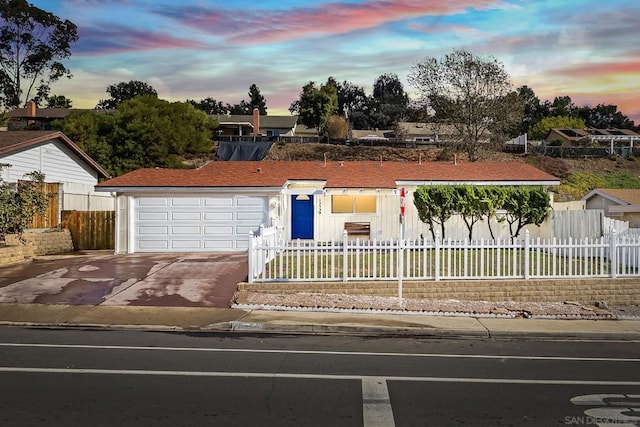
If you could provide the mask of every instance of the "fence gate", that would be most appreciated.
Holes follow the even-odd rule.
[[[71,234],[73,243],[75,250],[90,250],[115,249],[115,211],[62,211],[62,221],[63,227],[68,228]]]
[[[54,228],[58,226],[59,192],[59,183],[43,183],[41,189],[42,192],[46,195],[50,195],[47,210],[44,215],[35,215],[30,224],[28,224],[26,228]]]

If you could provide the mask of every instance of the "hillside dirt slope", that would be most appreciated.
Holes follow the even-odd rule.
[[[389,147],[353,146],[322,144],[303,144],[290,143],[286,144],[274,144],[265,160],[292,160],[296,161],[309,160],[323,161],[325,154],[328,161],[362,161],[367,160],[380,161],[404,161],[417,162],[421,159],[423,161],[453,161],[453,153],[434,148],[426,149]],[[589,159],[564,159],[572,173],[579,172],[585,172],[599,174],[607,174],[619,172],[624,172],[640,176],[640,162],[633,159],[587,158]],[[513,154],[494,151],[488,151],[482,154],[481,161],[520,161],[524,162],[530,159],[521,154]],[[457,153],[457,160],[463,162],[468,161],[465,153]]]

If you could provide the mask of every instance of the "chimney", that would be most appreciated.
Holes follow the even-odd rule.
[[[257,136],[261,135],[260,128],[260,113],[258,108],[254,108],[253,111],[253,131],[252,136]]]
[[[31,118],[35,118],[37,115],[37,107],[35,102],[33,101],[29,101],[27,104],[27,116]]]

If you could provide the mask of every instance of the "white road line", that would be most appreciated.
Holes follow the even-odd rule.
[[[640,386],[640,381],[616,381],[594,380],[568,380],[546,379],[534,380],[524,379],[486,378],[425,377],[395,376],[374,377],[359,375],[339,375],[295,373],[245,372],[188,371],[129,370],[106,369],[56,368],[25,367],[0,367],[0,373],[33,373],[68,374],[117,375],[161,376],[210,377],[285,379],[351,380],[357,380],[361,381],[366,378],[383,378],[388,381],[424,382],[439,383],[469,383],[492,384],[517,384],[540,385],[586,385],[609,386]]]
[[[219,348],[176,347],[136,346],[92,345],[64,344],[13,343],[12,343],[0,343],[0,347],[49,348],[59,348],[105,350],[150,351],[204,352],[227,353],[288,354],[297,355],[328,355],[351,356],[370,356],[389,357],[442,358],[481,359],[494,359],[503,360],[507,359],[520,360],[541,360],[564,361],[611,362],[640,362],[640,358],[620,358],[586,357],[544,356],[489,355],[473,354],[449,354],[427,353],[400,353],[376,352],[321,351],[289,350],[263,349]]]
[[[393,415],[386,379],[379,377],[364,377],[362,381],[363,415],[364,427],[380,427],[395,426]]]

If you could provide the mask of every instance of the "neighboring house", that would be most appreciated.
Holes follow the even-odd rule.
[[[298,116],[278,116],[260,115],[256,108],[253,115],[210,115],[209,117],[216,119],[219,123],[218,132],[218,136],[265,136],[269,137],[288,136],[293,136],[296,127]]]
[[[597,145],[611,146],[612,148],[617,145],[622,145],[631,147],[640,142],[640,134],[628,129],[614,129],[616,128],[604,129],[589,128],[583,129],[553,128],[548,133],[545,138],[545,142],[549,144],[553,143],[557,144],[574,146]]]
[[[593,190],[581,199],[586,202],[586,209],[603,209],[605,216],[629,222],[629,227],[634,228],[640,227],[640,189],[603,189],[599,188]]]
[[[518,163],[372,162],[273,161],[269,162],[211,162],[198,169],[185,170],[163,169],[140,169],[98,184],[96,190],[116,194],[116,253],[247,250],[249,232],[256,233],[261,225],[281,225],[287,239],[304,239],[320,241],[341,241],[344,229],[350,222],[365,226],[368,235],[361,238],[391,239],[400,237],[400,193],[405,188],[406,204],[405,238],[418,238],[429,234],[427,226],[420,221],[412,202],[413,192],[420,185],[453,184],[550,186],[560,184],[557,178],[525,163]]]
[[[53,130],[52,123],[54,120],[63,119],[68,116],[71,110],[64,108],[50,108],[38,109],[34,101],[30,101],[25,108],[17,108],[7,113],[8,120],[7,127],[9,131],[16,130]]]
[[[47,227],[54,227],[59,224],[61,210],[113,210],[114,204],[114,198],[110,195],[95,192],[94,187],[100,178],[109,178],[109,174],[66,136],[60,132],[44,131],[6,131],[0,133],[0,163],[5,163],[12,166],[3,169],[0,173],[5,182],[17,182],[24,179],[25,174],[35,171],[41,171],[45,176],[45,182],[50,184],[47,191],[58,195],[55,202],[59,206],[52,211],[58,214],[56,218],[50,218]]]

